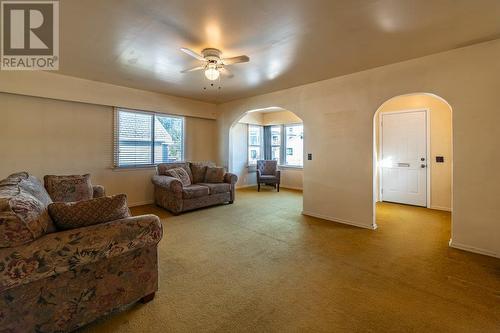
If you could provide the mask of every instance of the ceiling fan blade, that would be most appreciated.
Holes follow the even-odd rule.
[[[225,76],[229,78],[230,78],[234,77],[233,73],[228,69],[223,67],[220,67],[219,70],[220,73]]]
[[[194,71],[201,70],[205,68],[205,66],[197,66],[195,67],[194,67],[182,70],[180,73],[185,73]]]
[[[228,58],[221,59],[224,65],[229,65],[239,63],[249,62],[249,57],[245,55],[241,55],[243,56],[239,56]]]
[[[180,50],[189,55],[201,61],[205,61],[206,60],[203,56],[196,52],[188,48],[181,48]]]

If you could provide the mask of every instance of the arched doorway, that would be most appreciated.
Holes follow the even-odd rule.
[[[377,211],[382,207],[391,207],[380,203],[389,202],[399,204],[420,206],[431,209],[452,212],[452,184],[453,162],[452,129],[452,108],[442,97],[429,93],[412,93],[393,97],[382,104],[375,113],[373,120],[374,145],[373,150],[373,184],[374,218],[377,224]]]
[[[302,190],[303,186],[304,147],[303,122],[295,113],[280,107],[266,107],[245,112],[233,122],[229,130],[229,146],[228,167],[229,171],[238,175],[237,188],[256,186],[255,163],[257,159],[273,159],[278,161],[281,177],[281,188],[297,190]],[[264,131],[267,137],[264,139]]]

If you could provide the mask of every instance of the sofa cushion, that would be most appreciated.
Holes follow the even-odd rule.
[[[200,183],[197,185],[205,186],[209,188],[210,190],[210,195],[215,194],[230,192],[231,188],[231,185],[227,183]]]
[[[224,177],[225,171],[223,167],[207,167],[207,169],[205,177],[205,183],[223,183],[224,181]]]
[[[260,175],[260,180],[263,181],[269,180],[267,181],[273,181],[277,180],[277,177],[273,175],[262,175],[261,177]]]
[[[191,170],[188,162],[176,162],[174,163],[162,163],[158,164],[157,169],[158,175],[168,175],[167,172],[169,169],[178,168],[180,167],[186,170],[191,180],[191,182],[193,181],[192,176]]]
[[[60,202],[53,203],[48,206],[49,213],[58,228],[64,230],[78,228],[125,218],[130,216],[130,212],[127,205],[127,196],[124,194],[119,194],[114,196],[104,197],[70,203]]]
[[[55,202],[73,202],[83,200],[88,200],[93,198],[93,189],[90,181],[90,177],[89,173],[84,175],[67,175],[63,176],[47,175],[44,178],[44,184],[47,191],[51,198]]]
[[[31,194],[21,188],[19,184],[24,179],[18,178],[19,179],[2,180],[0,187],[0,248],[7,247],[13,247],[28,243],[44,235],[47,230],[50,219],[48,215],[47,206]]]
[[[193,183],[201,183],[205,181],[205,178],[207,167],[215,167],[215,163],[213,162],[191,162],[190,165],[193,179]]]
[[[166,171],[167,176],[170,176],[176,178],[180,180],[183,186],[187,186],[191,185],[191,179],[189,175],[184,168],[173,168]]]
[[[210,195],[209,194],[209,188],[205,186],[196,185],[192,185],[185,187],[183,187],[183,194],[182,192],[183,199],[192,199]]]

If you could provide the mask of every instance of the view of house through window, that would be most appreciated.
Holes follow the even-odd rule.
[[[295,124],[293,125],[285,125],[285,165],[294,166],[303,166],[303,124]]]
[[[288,125],[275,125],[264,128],[263,126],[257,125],[248,125],[248,165],[256,165],[256,161],[260,159],[270,159],[278,161],[278,165],[303,167],[303,124],[290,124]],[[266,131],[270,128],[270,134]]]
[[[271,126],[271,158],[278,161],[278,164],[281,164],[281,152],[282,130],[281,132],[282,127],[280,126]]]
[[[258,160],[263,158],[262,153],[262,144],[263,146],[262,135],[263,130],[262,126],[254,125],[248,125],[248,165],[256,165],[257,161]]]
[[[179,161],[183,159],[184,151],[184,117],[170,116],[148,112],[136,111],[124,109],[116,109],[116,116],[115,143],[115,166],[122,167],[145,166],[161,163]]]

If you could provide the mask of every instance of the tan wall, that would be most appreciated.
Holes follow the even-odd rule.
[[[136,109],[203,118],[215,119],[217,115],[216,105],[209,103],[158,93],[141,90],[73,77],[41,71],[0,71],[0,92],[4,92],[30,96],[42,97],[60,100],[81,102],[99,105],[115,106]]]
[[[1,153],[0,179],[14,172],[25,170],[39,177],[49,174],[76,174],[91,173],[93,183],[105,185],[108,194],[127,193],[130,205],[153,202],[153,189],[150,179],[155,172],[153,168],[141,169],[129,169],[113,170],[113,107],[57,100],[0,93],[0,149]],[[186,117],[186,160],[215,160],[216,141],[215,140],[216,122],[212,120]]]
[[[388,112],[417,109],[428,109],[430,120],[430,165],[430,183],[431,187],[430,200],[430,208],[451,211],[452,175],[452,111],[446,102],[434,96],[422,94],[414,94],[416,95],[399,96],[391,99],[383,104],[376,116],[376,137],[380,138],[379,128],[380,114],[384,112]],[[436,163],[435,156],[444,156],[444,163]],[[377,152],[380,150],[377,139]]]
[[[268,125],[278,125],[285,124],[302,123],[302,119],[301,119],[292,112],[288,111],[279,111],[275,112],[271,112],[263,113],[263,115],[262,124],[267,126]]]
[[[229,129],[245,111],[275,106],[294,112],[304,121],[305,152],[313,154],[313,161],[305,161],[304,172],[304,213],[369,228],[374,228],[373,181],[373,118],[376,111],[384,102],[395,96],[426,91],[442,97],[453,107],[453,141],[454,149],[452,246],[500,257],[500,224],[499,193],[500,175],[497,171],[500,160],[500,132],[498,128],[500,120],[498,88],[500,84],[500,39],[446,52],[267,94],[225,103],[218,106],[219,160],[226,165],[229,154]]]

